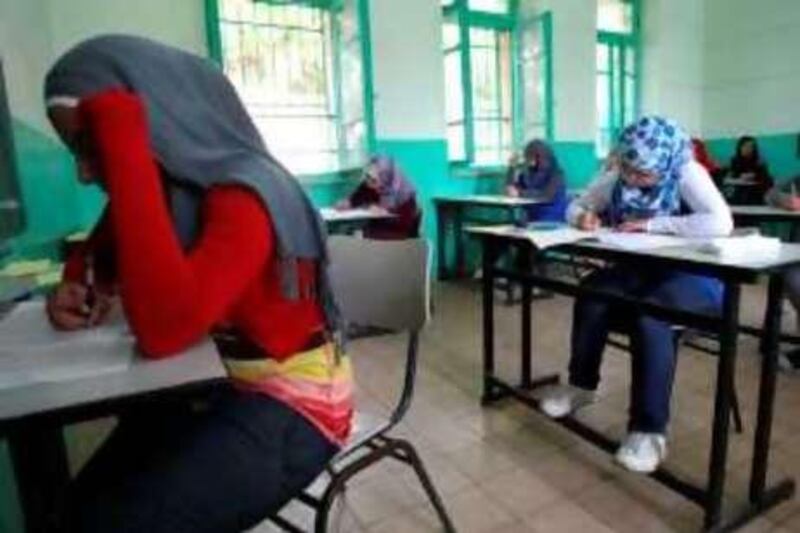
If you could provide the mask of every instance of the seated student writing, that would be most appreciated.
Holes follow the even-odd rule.
[[[526,208],[527,221],[563,221],[567,205],[566,185],[563,173],[557,159],[551,149],[545,142],[538,140],[533,140],[526,145],[523,154],[523,159],[521,167],[518,154],[513,154],[509,161],[509,168],[507,174],[507,194],[514,197],[533,198],[540,199],[541,203]]]
[[[365,238],[388,240],[398,240],[418,237],[421,214],[416,198],[416,190],[392,158],[384,156],[373,156],[365,168],[363,181],[349,197],[336,204],[336,208],[340,210],[362,207],[372,207],[382,209],[394,216],[389,219],[371,221],[364,230]]]
[[[730,198],[731,203],[735,205],[761,205],[764,201],[764,195],[773,185],[773,180],[770,174],[766,163],[761,157],[756,139],[751,136],[743,136],[738,140],[735,154],[731,161],[728,171],[730,177],[746,182],[748,184],[736,186],[735,191]]]
[[[73,532],[183,532],[248,530],[278,510],[319,475],[349,435],[352,413],[349,364],[330,339],[339,322],[326,275],[326,245],[319,215],[293,176],[271,156],[231,84],[215,65],[200,57],[138,37],[106,36],[85,41],[60,58],[47,75],[45,90],[50,121],[77,159],[80,180],[101,185],[108,198],[107,210],[86,249],[69,261],[64,280],[47,302],[52,323],[63,330],[77,329],[102,321],[105,312],[85,308],[109,300],[111,287],[117,287],[127,319],[143,358],[170,358],[211,334],[216,338],[231,381],[201,407],[176,400],[144,406],[121,417],[113,432],[69,487],[63,530]],[[93,261],[89,268],[98,268],[98,294],[88,299],[85,255],[113,260]]]
[[[800,211],[800,175],[772,188],[765,196],[766,204],[792,211]],[[798,318],[797,329],[800,330],[800,267],[788,270],[785,276],[785,293],[794,308]],[[794,349],[784,354],[780,357],[781,366],[788,370],[795,370],[800,369],[800,349]],[[793,242],[797,242],[800,237],[795,229],[790,237]]]
[[[617,173],[605,173],[589,187],[586,193],[571,204],[568,211],[568,222],[584,230],[593,230],[604,224],[625,232],[649,232],[704,237],[728,235],[734,227],[730,210],[705,169],[693,159],[689,138],[674,122],[660,117],[643,117],[623,131],[616,149],[619,164]],[[667,454],[666,437],[676,359],[676,353],[670,324],[650,316],[630,313],[629,309],[583,296],[574,304],[568,384],[554,387],[541,401],[541,409],[552,418],[563,417],[593,401],[600,379],[600,368],[609,331],[620,331],[630,336],[632,376],[628,432],[616,454],[616,460],[627,469],[639,472],[653,472]],[[682,272],[620,266],[597,271],[582,282],[591,287],[630,295],[656,303],[695,312],[716,313],[721,311],[722,285],[716,280]]]

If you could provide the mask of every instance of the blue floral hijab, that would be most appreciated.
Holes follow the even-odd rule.
[[[660,178],[654,186],[645,188],[627,185],[623,179],[618,179],[613,189],[609,213],[610,223],[616,225],[624,221],[674,215],[680,212],[681,204],[678,184],[683,166],[691,159],[692,148],[689,136],[673,121],[659,116],[645,116],[629,126],[622,132],[615,151],[621,162],[640,171],[652,173]]]

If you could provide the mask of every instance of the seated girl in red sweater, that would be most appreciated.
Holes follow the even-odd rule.
[[[109,198],[106,211],[86,246],[68,261],[63,281],[48,301],[48,313],[54,326],[67,330],[87,327],[103,321],[111,297],[117,292],[143,358],[173,357],[210,334],[216,339],[232,380],[200,409],[177,403],[152,406],[126,416],[70,487],[64,529],[83,532],[241,531],[250,528],[280,508],[318,475],[349,434],[352,411],[348,361],[331,340],[338,321],[327,282],[325,236],[315,209],[293,177],[269,154],[231,85],[217,68],[202,58],[138,37],[106,36],[83,42],[59,59],[47,76],[45,91],[51,123],[76,157],[81,181],[100,184]],[[97,294],[87,294],[87,268],[96,273]]]
[[[383,209],[393,215],[392,219],[372,221],[365,229],[364,236],[368,238],[389,240],[415,238],[419,236],[419,227],[421,219],[421,213],[416,200],[416,193],[413,186],[391,157],[373,156],[366,167],[364,179],[357,189],[346,199],[338,203],[336,207],[341,210],[359,207],[375,207]]]

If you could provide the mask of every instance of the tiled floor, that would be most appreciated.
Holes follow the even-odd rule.
[[[612,464],[610,457],[516,403],[504,402],[490,408],[480,408],[480,296],[476,286],[446,284],[437,286],[435,317],[423,335],[416,394],[411,411],[396,432],[416,444],[460,532],[649,532],[699,530],[703,519],[699,508],[650,480],[621,470]],[[330,523],[330,531],[395,533],[442,530],[410,468],[388,461],[354,479],[344,499],[337,504]],[[681,350],[673,402],[669,465],[690,479],[705,480],[708,459],[716,358],[685,348]],[[374,413],[386,412],[393,404],[401,382],[405,337],[385,336],[354,341],[350,346],[357,375],[357,401],[360,409]],[[754,422],[759,360],[754,339],[743,337],[740,342],[737,378],[746,434],[731,437],[726,505],[744,501]],[[781,375],[775,417],[770,478],[776,479],[787,474],[800,479],[800,376]],[[572,301],[561,297],[534,303],[534,367],[536,374],[563,370],[566,365]],[[600,401],[579,416],[615,436],[621,436],[625,427],[629,373],[629,355],[609,348],[606,355]],[[498,373],[510,379],[518,374],[519,307],[496,306]],[[747,532],[800,532],[800,499],[782,504],[743,530]],[[107,420],[69,431],[73,468],[77,468],[110,428]],[[759,286],[745,290],[742,319],[755,324],[763,317],[765,289]],[[286,513],[306,526],[311,517],[295,504]],[[785,330],[795,327],[794,313],[785,313]],[[254,529],[258,533],[276,531],[270,524]]]
[[[417,391],[412,410],[397,431],[416,443],[458,528],[462,532],[516,531],[537,532],[647,532],[700,530],[702,515],[697,507],[650,480],[614,467],[609,457],[523,407],[509,402],[485,409],[480,407],[480,298],[475,286],[439,285],[435,317],[423,338]],[[349,532],[414,532],[437,531],[441,528],[409,468],[387,462],[356,479],[331,519],[331,530]],[[709,447],[711,410],[716,359],[686,348],[681,351],[673,405],[669,464],[691,479],[704,480]],[[360,340],[351,345],[358,381],[359,408],[375,412],[388,410],[399,388],[404,340],[400,335]],[[726,505],[744,500],[753,425],[759,361],[754,339],[742,338],[736,378],[744,415],[745,435],[731,437]],[[782,375],[780,381],[773,441],[772,478],[784,473],[800,477],[800,416],[800,377]],[[562,370],[566,363],[571,307],[570,299],[557,298],[534,303],[534,367],[537,373]],[[629,375],[629,355],[611,349],[607,351],[601,401],[580,416],[616,436],[623,434]],[[499,365],[501,374],[512,378],[518,367],[519,309],[497,306]],[[795,499],[782,505],[747,527],[744,531],[800,531],[800,502]],[[763,314],[764,289],[747,289],[742,318],[756,323]],[[786,313],[786,328],[794,326],[794,314]],[[302,519],[306,516],[292,508],[289,515]],[[260,533],[273,530],[267,525],[255,529]]]

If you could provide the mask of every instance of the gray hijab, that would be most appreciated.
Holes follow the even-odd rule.
[[[271,155],[230,82],[214,64],[203,58],[144,38],[121,35],[107,35],[86,40],[65,53],[48,72],[45,83],[45,97],[67,96],[80,98],[112,88],[123,88],[136,94],[142,99],[147,112],[152,150],[165,175],[175,230],[185,250],[190,249],[200,230],[199,210],[205,190],[218,184],[240,184],[257,193],[270,213],[282,264],[282,285],[286,296],[294,298],[298,295],[297,259],[315,260],[319,266],[318,295],[331,327],[336,328],[338,320],[327,277],[326,233],[318,212],[291,173]]]

